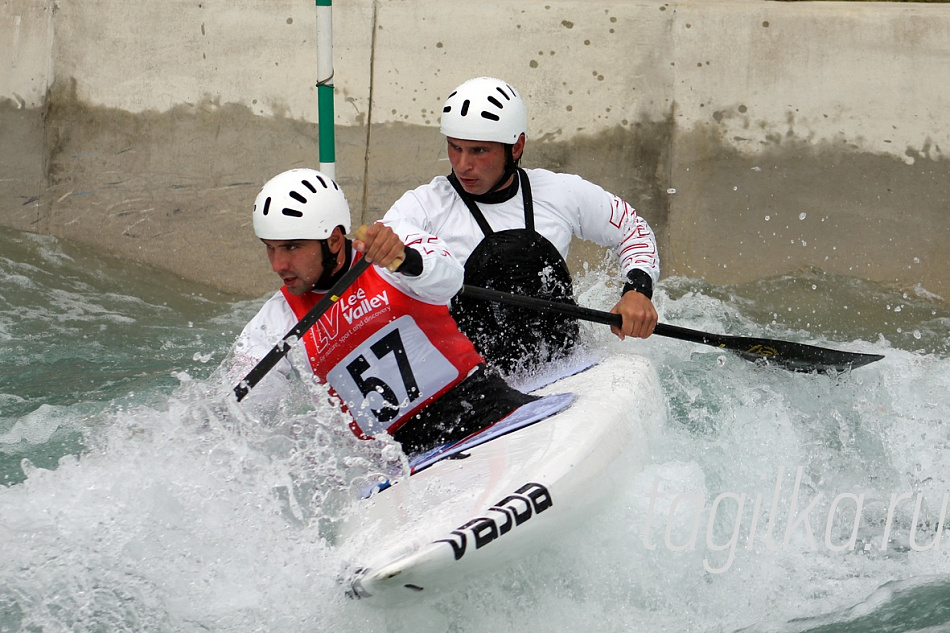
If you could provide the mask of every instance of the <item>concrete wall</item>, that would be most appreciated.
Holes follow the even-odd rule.
[[[808,268],[861,277],[950,302],[949,223],[950,164],[940,148],[950,146],[950,6],[934,4],[704,0],[695,2],[555,0],[503,0],[490,5],[422,0],[346,0],[333,6],[338,178],[347,192],[356,221],[373,221],[402,192],[449,170],[437,122],[442,102],[452,87],[474,75],[502,76],[524,92],[529,106],[529,143],[523,164],[578,173],[627,198],[653,225],[659,236],[664,275],[685,274],[717,283],[743,282]],[[255,295],[275,286],[249,225],[250,204],[263,181],[285,168],[317,164],[315,11],[312,1],[218,0],[130,3],[119,0],[8,0],[0,11],[0,225],[67,237],[234,291]],[[571,259],[600,259],[600,249],[577,243]]]

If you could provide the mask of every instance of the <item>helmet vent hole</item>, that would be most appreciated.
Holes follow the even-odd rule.
[[[500,117],[494,113],[487,111],[481,111],[481,117],[493,121],[499,121]]]
[[[488,96],[487,99],[488,101],[500,109],[504,107],[502,103],[494,97],[492,96]]]
[[[306,204],[307,200],[304,196],[299,193],[295,191],[289,192],[289,196],[302,204]]]
[[[464,117],[468,114],[468,110],[470,105],[470,100],[465,100],[462,105],[461,112],[460,110],[460,115]]]
[[[266,216],[269,212],[269,208],[271,203],[271,197],[267,197],[265,200],[262,211],[262,215]]]
[[[511,98],[501,87],[497,87],[496,89],[498,93],[502,95],[506,100],[510,101],[512,99]]]
[[[283,214],[287,216],[294,217],[298,218],[303,217],[303,213],[301,211],[285,207],[282,211]]]
[[[314,186],[307,180],[302,180],[301,183],[306,187],[313,193],[316,193],[316,190]]]

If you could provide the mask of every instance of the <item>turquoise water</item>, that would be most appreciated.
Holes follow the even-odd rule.
[[[914,631],[950,629],[950,542],[944,531],[949,493],[950,311],[921,297],[814,271],[739,287],[714,287],[686,278],[664,279],[655,298],[663,321],[704,330],[777,338],[886,355],[885,360],[834,378],[759,367],[715,349],[658,337],[643,341],[616,342],[600,325],[584,329],[590,344],[613,354],[644,354],[653,360],[668,400],[667,421],[654,443],[651,463],[603,511],[533,555],[468,585],[386,608],[344,598],[337,579],[349,560],[345,544],[335,543],[333,524],[346,513],[346,499],[392,455],[385,443],[356,443],[331,407],[313,404],[311,385],[262,424],[227,398],[231,386],[220,367],[235,336],[262,301],[242,301],[49,238],[5,230],[0,236],[0,631],[473,631],[498,630],[705,631]],[[582,305],[609,308],[604,271],[590,270],[577,281]]]

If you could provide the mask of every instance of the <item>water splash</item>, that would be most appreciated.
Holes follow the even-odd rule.
[[[56,372],[5,375],[0,397],[0,465],[10,476],[0,490],[0,630],[149,631],[447,631],[559,629],[672,630],[853,631],[865,626],[906,630],[946,627],[947,541],[923,550],[941,533],[942,498],[950,489],[945,469],[950,448],[945,413],[950,407],[945,311],[925,297],[907,297],[864,282],[809,272],[744,286],[716,287],[691,279],[666,279],[654,298],[663,321],[709,331],[777,338],[884,354],[886,359],[837,378],[760,368],[721,350],[658,337],[619,342],[602,326],[584,325],[586,341],[610,354],[646,354],[659,369],[670,413],[647,470],[613,493],[614,503],[574,532],[545,544],[542,551],[453,591],[421,596],[402,607],[381,609],[366,601],[347,601],[338,582],[353,557],[334,529],[366,481],[403,466],[392,442],[357,443],[320,388],[309,384],[268,415],[256,417],[227,398],[231,387],[221,364],[237,332],[260,303],[208,297],[195,288],[177,297],[176,280],[160,280],[45,238],[3,235],[0,253],[0,357],[21,358],[19,367],[60,365]],[[607,310],[617,301],[613,272],[595,267],[576,281],[579,304]],[[40,324],[27,316],[54,288],[67,294],[69,302],[48,301]],[[850,494],[865,496],[854,548],[833,549],[849,542],[856,512]],[[79,348],[95,350],[105,361],[83,365]],[[68,335],[85,342],[70,349],[58,344]],[[809,507],[808,524],[794,521]],[[906,495],[890,512],[892,496]]]

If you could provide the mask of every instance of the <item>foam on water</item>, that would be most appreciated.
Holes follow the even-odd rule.
[[[237,332],[259,303],[176,294],[168,280],[159,292],[148,273],[129,270],[48,239],[22,235],[0,238],[0,361],[16,363],[0,385],[0,462],[9,484],[0,488],[0,630],[89,631],[447,631],[505,630],[780,631],[925,630],[950,626],[945,500],[950,492],[948,410],[947,312],[924,298],[907,297],[865,284],[809,274],[740,288],[713,288],[689,279],[664,280],[655,299],[663,321],[709,331],[778,338],[887,355],[884,360],[834,378],[759,367],[721,350],[654,336],[646,341],[616,341],[603,326],[584,326],[591,344],[615,354],[645,354],[655,362],[668,400],[668,420],[654,446],[650,465],[614,492],[610,507],[536,553],[457,589],[419,596],[402,606],[384,608],[345,598],[339,580],[354,558],[350,545],[337,542],[334,526],[346,513],[350,498],[377,474],[403,466],[392,442],[357,442],[318,386],[306,385],[282,409],[259,421],[229,397],[231,385],[218,368]],[[579,279],[579,304],[607,309],[614,295],[601,270]],[[832,319],[820,310],[829,293],[851,308]],[[783,308],[792,288],[800,288],[791,318]],[[58,363],[56,372],[19,373],[21,369]]]
[[[0,516],[4,517],[2,600],[8,604],[7,618],[18,617],[20,628],[91,630],[250,630],[261,627],[295,629],[297,624],[319,624],[318,612],[305,608],[312,594],[334,595],[333,575],[318,573],[332,563],[332,554],[316,532],[296,528],[284,517],[274,490],[287,482],[288,470],[279,458],[274,460],[256,425],[209,399],[202,390],[191,387],[173,396],[162,410],[144,406],[114,410],[100,416],[86,436],[86,449],[80,457],[65,456],[54,471],[36,468],[25,462],[26,480],[0,494]]]

